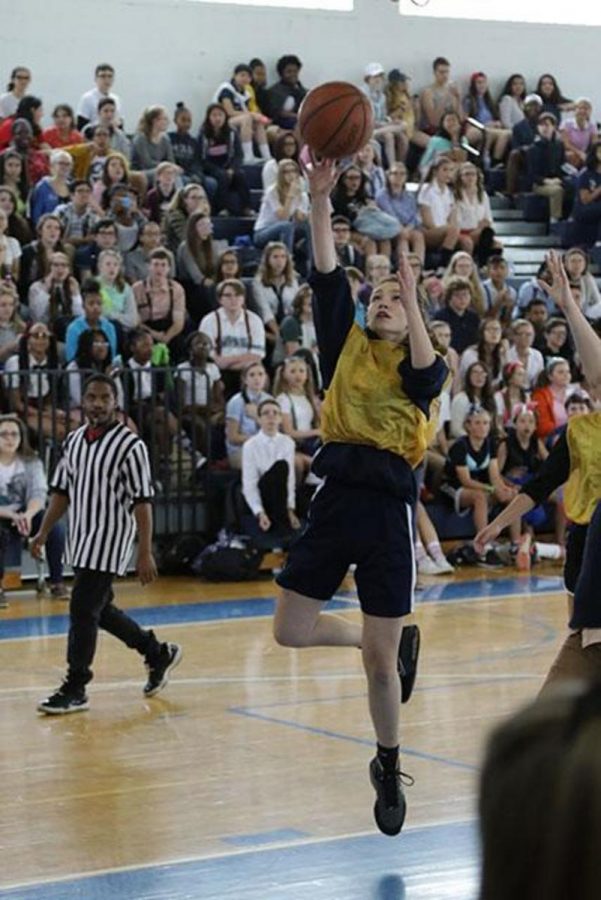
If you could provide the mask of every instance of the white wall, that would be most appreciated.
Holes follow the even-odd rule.
[[[43,98],[47,114],[57,101],[76,103],[79,95],[92,85],[94,64],[109,60],[117,70],[116,89],[123,99],[127,129],[133,130],[142,107],[154,102],[164,103],[171,112],[178,99],[190,104],[197,123],[216,86],[227,77],[234,64],[261,55],[275,77],[272,66],[279,55],[295,51],[304,62],[303,81],[308,87],[333,77],[360,82],[365,62],[379,61],[387,68],[395,66],[413,76],[415,90],[430,80],[431,60],[438,55],[448,56],[453,65],[453,77],[464,86],[472,71],[484,69],[497,87],[514,71],[523,72],[531,90],[541,72],[553,71],[566,96],[588,95],[593,101],[597,116],[601,118],[601,81],[598,77],[600,28],[531,25],[406,18],[399,15],[397,4],[386,0],[356,0],[352,14],[220,5],[181,0],[1,0],[0,76],[3,80],[15,64],[26,64],[34,71],[32,91]]]

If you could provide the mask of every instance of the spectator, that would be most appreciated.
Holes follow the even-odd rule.
[[[15,238],[22,246],[32,241],[32,233],[29,225],[26,219],[18,213],[17,208],[18,201],[16,193],[12,187],[0,185],[0,207],[6,214],[8,218],[8,236]]]
[[[191,214],[187,220],[186,237],[179,246],[177,252],[177,274],[186,291],[187,307],[195,324],[214,306],[214,295],[215,275],[218,246],[212,237],[213,229],[211,219],[202,210]]]
[[[340,215],[334,215],[332,218],[332,228],[337,259],[340,265],[344,267],[355,267],[363,272],[365,265],[365,257],[357,248],[351,239],[351,225],[350,221],[346,216]]]
[[[521,362],[508,362],[503,366],[502,388],[496,392],[494,397],[497,411],[497,421],[504,430],[513,420],[515,407],[522,407],[528,402],[530,394],[526,369]]]
[[[81,131],[87,124],[96,125],[99,120],[98,106],[101,99],[110,98],[114,101],[119,117],[121,117],[121,104],[118,96],[111,91],[114,82],[115,70],[111,65],[103,63],[96,66],[95,73],[95,87],[83,94],[79,101],[77,109],[77,126]]]
[[[242,271],[236,250],[233,248],[229,248],[221,252],[217,260],[215,271],[215,280],[217,284],[228,278],[232,278],[241,279],[242,275]]]
[[[517,300],[517,291],[507,283],[509,268],[507,262],[501,255],[495,253],[488,258],[487,267],[488,278],[481,282],[485,297],[485,314],[491,317],[498,318],[504,326],[510,323]]]
[[[585,229],[588,243],[601,241],[601,142],[593,142],[587,152],[586,167],[579,175],[576,182],[576,194],[573,212],[573,217],[581,230]],[[588,237],[588,232],[592,229],[594,233],[591,241]]]
[[[185,293],[181,285],[170,276],[172,258],[169,252],[161,247],[150,253],[148,278],[144,281],[139,281],[132,285],[141,322],[154,341],[166,344],[170,348],[171,359],[176,359],[181,351],[186,312]]]
[[[97,275],[97,262],[99,254],[104,250],[117,248],[118,234],[115,222],[108,218],[101,218],[92,226],[92,241],[76,253],[76,261],[79,268],[79,279],[83,282],[84,278]]]
[[[246,86],[246,90],[249,95],[249,110],[252,112],[261,112],[264,116],[269,116],[269,99],[267,85],[267,73],[265,64],[260,58],[252,58],[249,64],[251,72],[251,82]]]
[[[419,102],[421,113],[420,129],[427,134],[434,135],[440,125],[442,117],[448,112],[455,112],[461,119],[462,115],[459,92],[455,84],[450,81],[450,64],[448,60],[442,57],[437,57],[433,62],[434,82],[422,90],[419,96]]]
[[[384,188],[386,183],[384,170],[381,164],[381,160],[378,147],[376,141],[368,141],[355,155],[355,163],[365,175],[367,179],[367,191],[370,199],[375,199],[378,192]]]
[[[562,110],[571,110],[575,107],[573,103],[562,95],[556,80],[553,75],[547,73],[540,76],[537,86],[536,93],[543,99],[543,112],[550,112],[554,117],[557,124],[561,121]]]
[[[168,116],[165,108],[161,106],[152,106],[145,109],[138,124],[138,130],[132,141],[132,169],[143,172],[150,184],[154,184],[157,166],[160,162],[167,161],[175,164],[172,146],[166,132],[168,124]]]
[[[422,131],[418,131],[416,127],[416,111],[414,101],[411,92],[411,79],[398,69],[394,68],[388,72],[388,82],[385,88],[387,103],[387,113],[391,120],[402,126],[408,149],[410,143],[421,149],[426,148],[429,138],[428,134]]]
[[[17,211],[24,216],[27,212],[27,201],[29,194],[29,183],[27,175],[27,167],[20,153],[15,149],[6,149],[0,156],[0,184],[13,190],[17,198]]]
[[[34,131],[28,120],[19,117],[13,123],[11,129],[11,140],[9,149],[16,151],[20,155],[25,170],[28,185],[33,186],[43,177],[48,174],[49,168],[46,154],[33,146]]]
[[[3,381],[7,392],[9,410],[16,412],[34,435],[62,442],[71,424],[78,425],[76,420],[70,421],[63,410],[53,405],[58,393],[57,371],[59,367],[55,338],[51,335],[46,325],[41,322],[31,324],[19,340],[18,352],[7,360],[4,369]]]
[[[20,543],[37,532],[41,523],[47,496],[47,482],[42,462],[30,447],[25,426],[16,415],[1,415],[0,420],[0,482],[2,486],[2,496],[0,500],[0,607],[5,609],[8,605],[1,584],[4,576],[6,552],[12,536]],[[69,593],[63,581],[62,557],[65,545],[65,532],[63,523],[58,523],[51,529],[46,542],[46,547],[50,578],[50,595],[52,599],[69,599]]]
[[[309,197],[303,189],[298,165],[291,160],[281,160],[278,166],[278,175],[276,184],[265,192],[254,228],[254,244],[262,250],[270,241],[279,241],[286,245],[290,253],[294,253],[296,241],[303,240],[308,248],[309,240],[308,218],[309,206]]]
[[[569,338],[567,322],[564,318],[556,317],[551,317],[546,321],[543,331],[543,339],[541,343],[540,348],[545,364],[552,357],[561,357],[569,363],[572,374],[575,376],[575,380],[579,380],[580,376],[574,358],[574,352]]]
[[[507,362],[520,362],[525,368],[527,375],[528,387],[533,387],[544,368],[543,358],[539,350],[535,349],[533,345],[535,334],[534,326],[527,319],[519,318],[514,320],[512,327],[512,343],[507,354]]]
[[[36,227],[36,240],[24,246],[21,261],[19,292],[21,297],[25,297],[30,286],[33,282],[44,278],[50,272],[50,257],[55,252],[66,252],[62,240],[62,229],[60,220],[57,215],[51,213],[40,217]]]
[[[236,130],[221,103],[212,103],[207,109],[206,117],[199,134],[199,154],[205,171],[213,178],[217,185],[214,203],[216,213],[228,212],[234,215],[248,216],[253,214],[251,207],[250,193],[241,167],[243,158],[240,140]]]
[[[16,66],[11,72],[9,81],[7,87],[7,91],[0,96],[0,120],[15,116],[20,100],[25,96],[31,82],[31,71],[27,67],[21,66]]]
[[[108,129],[110,140],[110,148],[114,151],[120,153],[129,162],[131,158],[131,142],[120,126],[120,122],[118,116],[117,106],[113,98],[109,96],[99,100],[98,105],[98,120],[97,124]],[[88,124],[83,131],[85,138],[89,139],[93,136],[95,125]]]
[[[94,191],[95,199],[104,211],[110,208],[111,192],[115,186],[130,187],[137,192],[138,197],[143,197],[146,189],[146,181],[141,173],[131,172],[126,157],[117,151],[110,151],[103,162],[100,177],[94,182]]]
[[[274,394],[282,412],[282,430],[294,440],[296,447],[294,461],[297,483],[302,484],[310,470],[311,462],[320,445],[320,412],[310,366],[304,358],[294,356],[286,358],[277,370],[274,385]]]
[[[501,92],[499,102],[499,116],[503,127],[507,129],[513,129],[524,117],[524,105],[527,94],[525,80],[523,76],[519,74],[513,74],[508,79]]]
[[[240,392],[231,396],[226,405],[226,450],[230,466],[235,469],[240,469],[242,464],[242,446],[249,438],[258,433],[259,429],[257,410],[259,403],[267,399],[272,399],[270,394],[265,391],[268,380],[267,372],[261,362],[254,361],[245,366],[241,371],[240,382]]]
[[[299,284],[291,256],[285,244],[273,240],[265,246],[257,273],[252,283],[252,296],[267,332],[266,337],[273,342],[276,340],[282,320],[291,313],[293,300],[299,290]]]
[[[44,113],[42,102],[39,98],[31,95],[25,95],[19,102],[15,115],[4,120],[0,126],[0,150],[4,150],[9,144],[12,136],[14,140],[14,127],[17,121],[24,120],[29,124],[32,132],[31,147],[36,150],[42,150],[47,149],[42,145],[41,138],[42,131],[41,126]]]
[[[166,246],[171,252],[176,253],[181,242],[186,239],[187,224],[189,216],[196,211],[207,218],[211,215],[210,205],[204,188],[200,184],[192,183],[178,190],[166,214],[163,224]]]
[[[124,395],[120,375],[121,357],[114,357],[109,340],[101,328],[89,328],[79,335],[75,357],[66,367],[66,377],[69,399],[69,407],[72,412],[78,412],[81,408],[81,398],[84,384],[87,378],[94,373],[100,373],[108,375],[114,379],[117,389],[117,403],[118,409],[123,410],[124,404]],[[133,422],[127,421],[132,430],[136,430]]]
[[[291,159],[299,165],[299,154],[300,148],[298,140],[293,132],[283,131],[278,136],[274,142],[273,149],[273,157],[265,162],[262,171],[262,180],[263,190],[265,191],[276,183],[279,163],[282,159]]]
[[[179,364],[174,373],[178,394],[177,416],[195,449],[202,454],[202,460],[206,461],[210,453],[211,426],[223,426],[224,418],[224,388],[219,369],[210,359],[213,345],[211,339],[201,332],[195,332],[188,336],[186,344],[189,356],[188,360]]]
[[[571,285],[578,285],[581,293],[580,307],[585,316],[590,320],[598,319],[601,315],[601,296],[595,278],[589,271],[589,261],[587,252],[578,247],[567,250],[563,256],[563,263]]]
[[[539,267],[537,273],[530,281],[523,283],[520,287],[518,294],[518,308],[521,313],[526,308],[533,299],[540,299],[544,301],[550,315],[556,315],[559,311],[555,304],[555,302],[548,289],[550,275],[546,261],[543,261]]]
[[[565,161],[565,152],[563,144],[557,135],[557,120],[551,112],[543,112],[538,119],[538,136],[532,145],[527,151],[527,167],[529,184],[534,193],[549,198],[550,222],[556,222],[563,217],[564,190],[562,167]]]
[[[43,178],[33,188],[30,199],[30,217],[34,227],[42,216],[55,210],[57,206],[69,201],[71,194],[69,184],[70,175],[73,165],[72,157],[65,150],[54,150],[50,156],[50,175]]]
[[[459,355],[470,345],[476,343],[477,339],[480,320],[478,315],[469,308],[472,303],[472,292],[470,283],[467,279],[455,277],[448,282],[444,293],[445,306],[435,314],[435,321],[445,321],[450,325],[452,337],[451,346]]]
[[[123,260],[121,255],[116,249],[109,249],[101,252],[98,258],[98,278],[102,303],[102,314],[114,323],[118,323],[118,331],[127,331],[136,327],[140,323],[136,301],[131,287],[125,280],[123,272]]]
[[[545,300],[541,298],[535,298],[529,302],[524,311],[524,315],[527,321],[533,325],[535,333],[535,338],[533,346],[537,349],[540,349],[544,342],[544,327],[549,318],[549,314]]]
[[[489,511],[493,503],[507,504],[516,494],[517,489],[504,483],[499,470],[496,443],[491,434],[492,418],[485,409],[475,406],[468,411],[463,423],[465,432],[451,447],[445,469],[445,484],[441,490],[453,500],[455,511],[459,514],[472,510],[476,534],[487,525]],[[486,546],[483,553],[476,558],[477,565],[487,568],[498,568],[504,564],[492,546]]]
[[[228,82],[224,82],[217,90],[212,103],[222,108],[230,125],[239,130],[243,161],[246,165],[262,160],[268,160],[271,156],[266,136],[265,127],[269,120],[260,112],[250,112],[248,108],[250,97],[246,90],[251,81],[251,71],[249,66],[245,64],[239,64],[235,67],[232,79]],[[257,144],[260,155],[259,160],[254,157],[253,139]],[[211,106],[206,116],[209,118]],[[220,123],[217,128],[223,128]]]
[[[442,156],[456,163],[464,163],[467,159],[467,139],[464,134],[464,128],[460,115],[453,111],[443,113],[437,130],[428,143],[427,147],[420,161],[420,171],[425,174],[432,162]]]
[[[307,92],[306,88],[301,84],[299,76],[302,65],[301,60],[295,55],[291,54],[280,57],[275,65],[280,80],[268,89],[268,100],[269,114],[274,124],[279,128],[290,132],[296,128],[299,108]]]
[[[546,438],[567,422],[567,412],[564,406],[570,391],[571,374],[569,363],[562,357],[548,357],[543,371],[539,377],[537,385],[532,394],[532,401],[536,403],[538,416],[537,433],[540,438]]]
[[[452,256],[442,278],[443,287],[446,287],[449,281],[453,278],[458,277],[467,279],[470,283],[472,294],[472,308],[477,311],[480,316],[483,316],[486,308],[484,289],[479,277],[477,268],[473,259],[470,254],[464,251],[457,251]]]
[[[111,189],[109,195],[110,205],[108,215],[114,221],[117,231],[117,246],[121,253],[126,253],[137,245],[141,229],[147,220],[138,207],[139,196],[136,190],[132,187],[125,184],[115,184]]]
[[[84,139],[81,133],[75,128],[74,121],[74,113],[72,107],[65,103],[56,105],[52,113],[54,125],[43,130],[41,136],[41,142],[56,150],[83,142]]]
[[[460,367],[459,372],[462,379],[465,377],[467,370],[472,363],[478,361],[484,363],[488,370],[493,388],[497,388],[501,382],[503,369],[505,362],[506,349],[503,344],[501,323],[493,318],[486,318],[480,322],[478,343],[474,346],[467,347],[461,355]]]
[[[364,79],[365,85],[364,90],[370,102],[374,117],[374,127],[373,136],[381,144],[385,155],[388,168],[394,163],[404,160],[407,150],[407,141],[402,123],[391,121],[388,114],[385,87],[384,69],[380,63],[370,63],[365,68]]]
[[[105,163],[111,151],[110,142],[110,132],[108,127],[99,124],[94,126],[90,141],[69,146],[65,149],[72,156],[74,164],[73,169],[73,176],[77,179],[87,179],[94,185],[102,179]],[[101,192],[103,188],[99,186],[97,191]]]
[[[512,128],[511,151],[507,160],[506,179],[506,192],[511,195],[517,194],[520,186],[520,176],[525,175],[527,163],[526,151],[533,143],[538,134],[537,129],[538,119],[543,107],[543,100],[536,94],[529,94],[524,98],[523,109],[523,116]]]
[[[171,163],[167,162],[162,162],[157,167],[156,171],[155,186],[148,193],[146,197],[145,206],[149,219],[161,225],[168,209],[176,193],[177,167]]]
[[[0,282],[0,369],[8,358],[18,352],[19,340],[25,329],[25,325],[19,316],[18,299],[15,289],[12,284],[5,282]]]
[[[397,253],[413,253],[418,257],[423,265],[425,257],[425,247],[424,236],[419,225],[416,196],[414,192],[410,192],[406,189],[407,171],[405,164],[401,162],[391,164],[386,174],[386,183],[384,188],[377,193],[376,202],[380,208],[398,220],[402,228],[396,242]]]
[[[102,315],[102,299],[100,282],[96,279],[88,279],[82,283],[81,292],[83,299],[83,314],[72,320],[66,331],[65,354],[66,362],[71,362],[76,356],[80,335],[89,329],[100,330],[104,333],[110,345],[112,357],[117,356],[117,334],[114,325]]]
[[[597,140],[597,130],[591,120],[592,116],[592,103],[586,98],[580,98],[575,101],[574,116],[560,126],[560,136],[564,144],[567,162],[577,169],[581,169],[586,163],[589,147]]]
[[[186,180],[203,185],[213,196],[217,187],[212,178],[207,180],[203,168],[200,155],[199,142],[191,135],[192,115],[190,111],[182,101],[176,104],[174,115],[175,131],[169,131],[167,135],[172,145],[175,163],[180,167],[182,174]]]
[[[125,254],[124,273],[127,280],[131,283],[146,279],[148,275],[149,261],[152,251],[162,246],[162,234],[159,225],[153,222],[148,221],[141,227],[137,246]]]
[[[72,183],[70,189],[70,199],[56,207],[55,212],[61,223],[64,242],[75,248],[84,248],[94,241],[93,229],[99,218],[92,203],[92,192],[90,183],[84,179],[79,179]]]
[[[243,495],[262,532],[278,534],[278,541],[281,535],[289,536],[293,531],[298,531],[301,526],[295,510],[294,443],[289,437],[279,431],[282,415],[279,405],[274,399],[266,399],[259,404],[257,414],[261,430],[244,443],[242,450],[242,475]]]
[[[485,127],[484,159],[494,165],[502,164],[506,155],[511,137],[511,129],[503,126],[500,120],[499,109],[491,95],[487,77],[483,72],[477,72],[471,75],[468,93],[464,100],[464,110],[467,116],[475,120]]]
[[[318,366],[319,352],[313,314],[313,293],[310,285],[305,284],[298,289],[293,300],[291,314],[284,317],[280,325],[279,340],[280,347],[276,349],[273,360],[275,364],[282,362],[284,358],[297,355],[301,356],[310,362],[314,382],[318,387]]]
[[[20,260],[22,252],[19,242],[14,238],[8,235],[9,220],[5,211],[0,208],[0,278],[10,280],[17,284],[19,278]]]
[[[459,231],[457,214],[454,197],[449,185],[453,177],[454,167],[450,160],[441,156],[438,160],[434,160],[418,194],[417,201],[423,228],[426,251],[438,251],[443,266],[448,263],[456,247],[463,247],[465,243]]]
[[[29,288],[27,301],[32,322],[42,322],[48,326],[59,342],[64,340],[67,327],[74,316],[82,315],[83,309],[82,299],[78,282],[72,275],[69,257],[63,252],[54,252],[50,257],[49,274],[42,279],[33,282]]]
[[[335,216],[341,216],[351,222],[353,242],[358,245],[362,254],[366,255],[377,252],[377,238],[373,238],[368,234],[369,222],[361,224],[361,215],[377,209],[375,201],[370,198],[368,181],[366,176],[359,167],[353,164],[344,168],[331,195],[332,208]],[[400,230],[400,226],[392,217],[388,217],[397,228],[397,235]],[[390,243],[387,249],[390,253]]]
[[[478,359],[467,368],[463,382],[463,389],[452,398],[450,414],[450,438],[458,438],[465,433],[464,421],[471,407],[476,407],[485,410],[490,418],[493,433],[497,431],[496,422],[496,415],[497,409],[494,397],[494,392],[488,367]]]
[[[497,247],[493,225],[493,217],[489,199],[484,187],[484,178],[481,170],[472,163],[466,162],[458,167],[454,185],[458,225],[464,241],[464,249],[474,257],[480,267],[485,266],[489,257]]]
[[[200,323],[199,330],[208,335],[212,339],[214,348],[213,359],[221,370],[227,398],[233,395],[238,387],[240,372],[253,362],[260,362],[265,355],[265,330],[260,317],[245,308],[245,289],[243,283],[236,279],[228,279],[217,286],[218,309],[205,315]]]

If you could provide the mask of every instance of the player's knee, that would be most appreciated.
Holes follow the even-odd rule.
[[[300,648],[306,646],[306,640],[302,631],[293,623],[280,619],[276,617],[273,626],[273,635],[275,640],[278,645],[289,648]]]
[[[363,648],[363,661],[366,674],[369,682],[373,685],[379,687],[386,688],[396,681],[398,677],[396,665],[396,656],[376,648],[371,649]]]

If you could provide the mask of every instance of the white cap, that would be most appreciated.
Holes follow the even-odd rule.
[[[543,104],[543,100],[539,95],[535,93],[531,93],[526,96],[524,100],[524,105],[527,105],[531,103],[538,103],[542,108]]]
[[[372,62],[367,65],[365,69],[365,77],[372,77],[384,74],[384,68],[380,63]]]

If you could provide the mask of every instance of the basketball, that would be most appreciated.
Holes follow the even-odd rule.
[[[311,90],[304,99],[299,111],[299,129],[304,142],[309,145],[314,154],[324,158],[339,159],[352,155],[367,143],[373,130],[373,114],[370,101],[362,91],[350,83],[334,81],[322,84]]]

